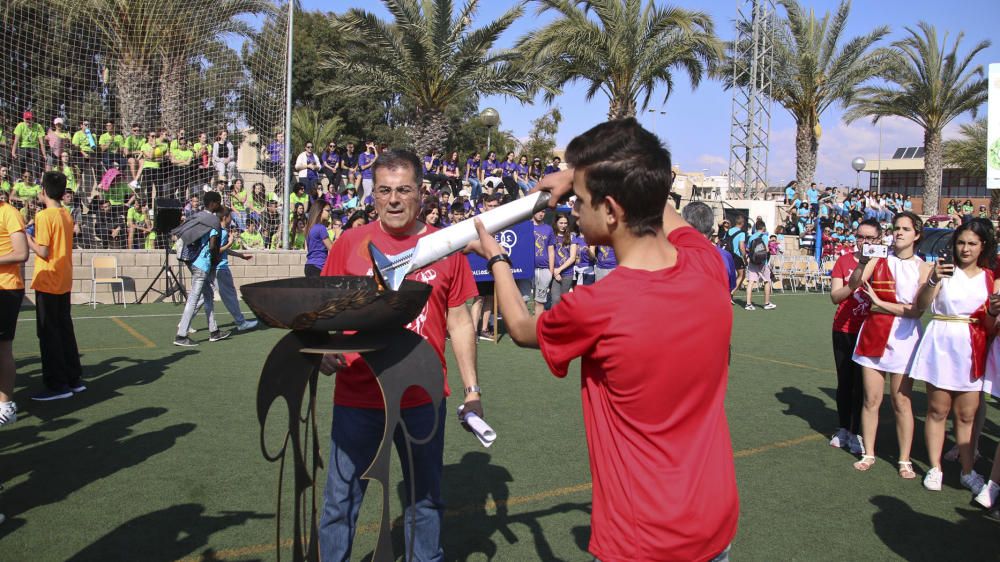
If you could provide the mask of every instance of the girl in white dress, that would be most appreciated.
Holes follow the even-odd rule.
[[[904,212],[896,215],[893,221],[893,252],[886,258],[871,259],[863,256],[848,282],[852,290],[864,286],[873,303],[871,311],[861,330],[852,360],[862,366],[864,401],[861,417],[863,454],[860,460],[854,463],[854,469],[867,472],[875,462],[875,440],[880,408],[884,392],[885,378],[889,378],[899,451],[898,471],[901,477],[911,479],[916,477],[910,458],[914,423],[911,402],[912,381],[907,375],[911,367],[913,355],[921,334],[920,311],[912,304],[918,287],[929,276],[929,267],[914,253],[922,228],[922,220],[914,213]],[[885,337],[884,347],[877,345],[878,351],[871,352],[869,342]]]
[[[969,221],[955,231],[950,246],[951,260],[940,259],[933,265],[930,275],[917,292],[916,307],[922,311],[931,306],[933,315],[915,355],[910,378],[925,381],[928,401],[925,432],[930,468],[923,481],[925,489],[940,491],[943,477],[941,463],[948,413],[954,412],[955,433],[962,468],[960,482],[977,495],[984,484],[983,478],[973,470],[974,458],[972,434],[981,391],[986,338],[986,307],[994,285],[990,262],[997,250],[991,227],[979,221]],[[981,340],[977,347],[973,345],[972,332]]]

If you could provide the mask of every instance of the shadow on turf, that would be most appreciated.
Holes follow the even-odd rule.
[[[12,486],[4,493],[3,502],[8,516],[24,513],[33,508],[58,502],[90,484],[123,470],[140,464],[149,458],[172,448],[179,438],[191,432],[196,426],[191,423],[174,424],[154,431],[138,432],[132,427],[166,414],[168,409],[147,407],[124,413],[92,424],[53,440],[46,440],[36,446],[0,455],[0,464],[5,478],[14,479],[25,474],[27,478]],[[0,527],[0,539],[12,530],[7,524]],[[65,421],[43,422],[42,428],[52,423],[65,423]]]
[[[177,505],[136,517],[113,530],[67,560],[73,562],[112,560],[141,560],[149,562],[168,562],[189,556],[205,546],[212,534],[230,527],[241,525],[251,519],[272,519],[274,515],[243,511],[225,511],[218,515],[206,515],[204,505],[190,503]],[[212,549],[207,549],[200,554],[200,561],[220,560]]]
[[[119,390],[127,387],[146,385],[154,382],[163,376],[171,364],[197,352],[193,350],[184,350],[154,359],[140,359],[123,356],[107,358],[96,364],[89,364],[83,359],[84,382],[88,387],[87,391],[75,395],[69,399],[41,403],[31,401],[28,396],[43,389],[40,368],[33,377],[19,372],[19,385],[21,389],[15,396],[20,408],[41,419],[48,421],[121,395]]]
[[[443,497],[447,506],[442,533],[442,547],[446,561],[463,561],[483,555],[488,559],[507,558],[492,537],[498,532],[507,544],[517,544],[521,539],[515,531],[523,526],[529,530],[539,560],[559,561],[544,533],[540,520],[546,516],[578,511],[590,514],[590,503],[564,503],[537,511],[509,514],[510,491],[508,483],[513,481],[513,477],[505,467],[491,464],[491,455],[479,451],[466,453],[459,463],[445,466],[443,474]],[[403,518],[399,516],[393,523],[393,549],[398,556],[405,552]],[[581,548],[585,552],[590,528],[577,527],[573,535],[585,534]],[[397,489],[401,506],[406,504],[406,487],[401,481]],[[372,555],[369,551],[361,560],[370,561]]]
[[[963,519],[956,523],[944,519],[914,511],[908,504],[896,497],[876,496],[870,502],[880,510],[872,516],[874,530],[883,543],[903,560],[996,560],[996,537],[1000,526],[984,517],[983,510],[956,508],[956,513]]]

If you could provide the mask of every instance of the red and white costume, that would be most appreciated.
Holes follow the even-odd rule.
[[[852,359],[859,365],[890,373],[907,374],[910,370],[915,350],[921,336],[922,326],[919,318],[905,318],[878,311],[877,307],[872,307],[861,329]],[[888,302],[908,304],[913,303],[919,284],[920,268],[923,260],[915,256],[904,261],[891,254],[886,258],[877,259],[874,271],[869,281],[880,298]]]

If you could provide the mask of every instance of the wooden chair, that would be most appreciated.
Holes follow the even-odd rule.
[[[125,281],[119,274],[119,270],[116,257],[112,256],[96,256],[92,258],[92,303],[95,310],[97,305],[96,296],[96,288],[98,284],[119,285],[121,290],[121,300],[123,308],[127,308],[125,297]],[[114,293],[112,287],[112,297],[114,301]]]

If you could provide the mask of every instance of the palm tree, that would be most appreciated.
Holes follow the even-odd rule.
[[[561,16],[541,29],[530,32],[518,41],[517,48],[523,51],[526,59],[541,66],[550,80],[549,102],[557,88],[580,79],[588,84],[587,101],[591,100],[600,90],[609,100],[608,119],[617,119],[632,116],[648,107],[655,88],[665,86],[664,103],[674,88],[673,71],[685,71],[693,87],[698,87],[703,76],[714,71],[722,56],[722,46],[714,34],[714,23],[706,13],[671,7],[657,7],[654,0],[644,3],[638,0],[537,0],[539,14],[551,10]]]
[[[159,0],[47,0],[51,5],[69,19],[94,28],[99,35],[113,73],[112,82],[116,88],[122,127],[126,129],[133,122],[151,124],[155,106],[151,103],[155,72],[159,70],[162,124],[174,130],[180,127],[187,72],[191,60],[218,46],[218,40],[221,35],[229,33],[248,35],[247,25],[236,18],[241,15],[262,13],[273,8],[268,0],[220,0],[212,3],[166,2]]]
[[[341,15],[331,17],[331,25],[345,37],[345,48],[340,52],[325,52],[322,66],[334,69],[346,83],[329,86],[328,93],[356,97],[392,98],[399,95],[414,108],[411,135],[414,147],[419,152],[442,148],[448,133],[445,111],[450,107],[480,95],[501,94],[529,103],[540,84],[541,72],[532,72],[530,68],[512,64],[515,52],[493,49],[496,39],[524,13],[519,4],[498,18],[473,31],[471,24],[480,0],[469,0],[455,13],[451,0],[382,0],[395,21],[388,23],[363,10],[355,8]]]
[[[899,116],[918,124],[924,129],[925,171],[923,202],[925,212],[936,212],[941,189],[943,164],[942,133],[945,126],[957,117],[967,112],[975,116],[977,109],[987,100],[987,82],[982,65],[972,66],[972,61],[978,53],[988,48],[991,43],[987,40],[981,41],[963,56],[957,52],[964,34],[959,33],[949,51],[945,44],[948,40],[947,33],[939,44],[936,28],[922,20],[918,25],[919,31],[906,27],[909,36],[895,43],[901,54],[901,62],[886,75],[888,85],[864,87],[859,90],[844,118],[847,123],[865,117],[872,117],[874,122],[885,116]]]
[[[960,138],[943,142],[943,162],[947,165],[962,169],[971,177],[985,177],[987,171],[986,166],[987,140],[987,121],[984,117],[972,122],[960,125]]]
[[[788,15],[777,27],[774,48],[772,98],[792,115],[796,124],[796,179],[800,187],[812,182],[815,174],[819,141],[821,134],[820,115],[836,102],[848,103],[859,85],[881,74],[893,63],[895,53],[889,48],[873,48],[889,31],[888,26],[880,26],[866,34],[842,41],[842,36],[850,10],[850,0],[842,0],[835,15],[826,14],[819,20],[813,11],[805,13],[797,0],[778,0]]]
[[[316,152],[321,152],[320,147],[325,147],[327,142],[337,139],[343,128],[343,121],[337,116],[324,120],[316,109],[305,107],[298,107],[293,110],[291,126],[293,154],[298,154],[307,142],[314,142],[318,148]]]

